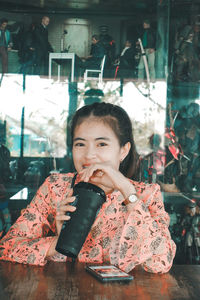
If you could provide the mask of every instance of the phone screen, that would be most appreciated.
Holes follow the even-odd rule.
[[[133,279],[133,276],[132,276],[116,267],[117,266],[110,265],[106,265],[102,266],[98,265],[87,265],[85,269],[89,272],[102,282],[113,281],[125,281],[123,280],[129,281]]]

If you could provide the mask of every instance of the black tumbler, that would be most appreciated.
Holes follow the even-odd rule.
[[[56,249],[59,253],[63,254],[69,257],[76,258],[80,251],[95,220],[97,214],[100,208],[105,201],[106,197],[105,193],[102,189],[95,185],[90,183],[80,182],[74,186],[73,190],[73,194],[76,198],[72,205],[76,206],[76,211],[70,214],[71,218],[69,221],[64,221],[57,244]]]

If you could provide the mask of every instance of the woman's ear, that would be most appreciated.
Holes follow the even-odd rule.
[[[127,142],[121,149],[120,162],[121,162],[125,159],[128,154],[130,150],[131,146],[130,142]]]

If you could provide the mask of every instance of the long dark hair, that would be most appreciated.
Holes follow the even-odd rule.
[[[99,118],[112,129],[119,141],[120,147],[124,146],[128,142],[130,142],[131,146],[130,150],[128,154],[125,159],[121,163],[119,169],[122,174],[128,178],[137,179],[137,175],[139,159],[138,153],[137,153],[134,141],[131,121],[128,115],[124,109],[118,106],[108,103],[103,102],[99,103],[94,103],[90,105],[86,105],[81,108],[77,110],[71,121],[71,141],[73,142],[75,128],[83,122],[87,118],[91,116],[97,117]]]

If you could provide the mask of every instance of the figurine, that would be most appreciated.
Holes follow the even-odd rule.
[[[197,206],[196,202],[190,201],[190,202],[186,207],[186,214],[181,223],[183,229],[182,234],[184,238],[184,245],[186,257],[186,260],[189,259],[189,263],[192,264],[194,263],[197,264],[200,262],[200,213],[199,215],[200,210],[199,206]]]

